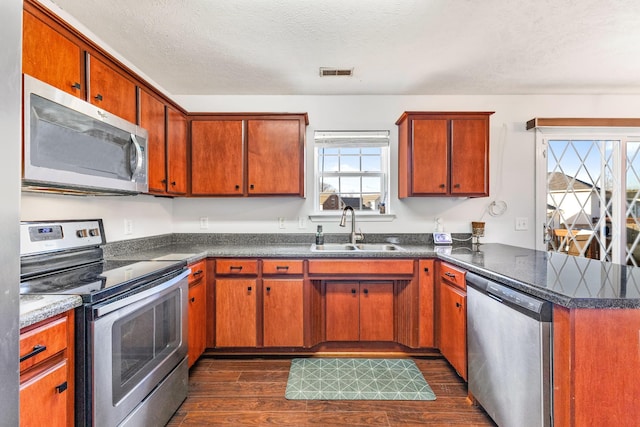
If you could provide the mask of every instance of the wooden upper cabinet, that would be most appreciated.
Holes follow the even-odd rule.
[[[148,131],[147,149],[148,157],[148,166],[147,170],[149,191],[151,193],[164,194],[166,190],[167,179],[166,164],[165,121],[165,104],[144,90],[141,89],[139,93],[140,126]]]
[[[449,154],[447,137],[448,133],[447,129],[448,123],[446,119],[436,119],[432,120],[427,119],[413,121],[413,138],[411,165],[413,173],[411,177],[412,188],[414,193],[448,194],[448,176]]]
[[[23,13],[23,25],[22,72],[80,98],[84,99],[85,95],[83,72],[83,50],[75,41],[55,29],[35,16],[26,3]]]
[[[167,123],[167,132],[166,136],[167,152],[167,193],[172,194],[182,195],[187,193],[187,120],[184,114],[167,106],[167,115],[166,119]]]
[[[248,193],[254,195],[297,195],[304,196],[304,146],[300,131],[304,131],[304,124],[299,120],[250,120],[247,122],[248,134]]]
[[[451,194],[489,196],[489,176],[488,172],[489,162],[489,117],[484,118],[451,119]]]
[[[93,104],[122,118],[132,123],[136,123],[137,114],[136,95],[136,84],[122,74],[111,65],[95,56],[87,55],[87,61],[89,88],[88,101]]]
[[[191,121],[191,195],[233,195],[242,196],[244,192],[243,183],[244,168],[243,163],[243,120],[214,120],[210,121]]]
[[[304,197],[305,143],[306,126],[308,122],[306,114],[257,114],[230,113],[226,114],[209,114],[191,117],[191,196],[253,196],[290,195]]]
[[[489,118],[492,112],[405,112],[396,123],[399,128],[399,198],[415,196],[456,196],[481,197],[489,195]]]

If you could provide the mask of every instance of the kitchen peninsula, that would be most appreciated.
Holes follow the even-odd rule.
[[[640,329],[640,269],[555,253],[549,253],[500,244],[483,244],[478,247],[456,246],[450,248],[434,247],[426,237],[404,235],[400,237],[401,252],[336,254],[313,251],[310,244],[312,236],[252,235],[250,240],[241,235],[218,235],[176,234],[106,244],[105,255],[120,260],[136,261],[170,257],[174,254],[184,254],[188,264],[207,259],[207,273],[214,272],[215,260],[302,260],[304,271],[295,273],[294,278],[303,278],[305,317],[304,333],[317,336],[316,341],[305,340],[306,347],[287,348],[287,352],[313,353],[322,339],[314,329],[319,319],[307,312],[323,305],[312,299],[324,296],[313,292],[315,281],[307,266],[310,261],[329,260],[335,265],[338,260],[351,262],[366,261],[373,265],[391,261],[415,262],[415,270],[389,274],[380,273],[381,277],[396,281],[396,294],[425,278],[418,275],[418,265],[431,260],[437,272],[442,261],[553,303],[553,376],[554,418],[556,425],[604,424],[615,420],[622,426],[629,419],[637,419],[635,397],[640,395],[640,383],[628,380],[628,372],[640,367],[637,337]],[[417,328],[424,327],[424,319],[411,312],[411,306],[395,311],[397,328],[407,322]],[[211,322],[215,303],[215,273],[207,276],[207,319]],[[438,274],[433,272],[428,287],[422,283],[420,290],[429,289],[428,297],[434,305],[434,293],[438,292],[433,279]],[[208,324],[207,346],[211,355],[216,353],[213,325]],[[409,354],[415,341],[401,335],[398,342],[408,344],[392,349],[404,348]],[[360,274],[363,280],[376,277],[370,272]],[[417,290],[416,297],[425,298]],[[362,342],[362,348],[367,348],[368,343]],[[437,341],[430,347],[437,348]]]
[[[553,375],[554,419],[555,425],[629,425],[628,421],[638,419],[636,397],[640,395],[640,384],[628,378],[628,373],[640,368],[640,354],[637,341],[640,328],[640,269],[555,253],[549,253],[500,244],[483,244],[478,247],[456,246],[449,248],[434,247],[428,240],[400,236],[400,246],[405,250],[380,253],[361,253],[340,254],[311,251],[312,235],[301,235],[297,238],[274,235],[252,235],[250,241],[241,235],[175,235],[113,243],[105,252],[120,259],[151,259],[174,253],[189,253],[188,263],[208,258],[208,271],[212,271],[216,259],[297,259],[306,262],[319,259],[378,260],[412,260],[417,264],[413,273],[418,274],[419,261],[434,260],[437,272],[440,261],[448,263],[553,303]],[[215,274],[208,281],[208,313],[214,306]],[[400,274],[393,277],[407,286],[423,277]],[[306,297],[313,296],[308,291],[313,282],[305,268],[303,274]],[[305,333],[311,331],[311,325],[305,325]],[[304,301],[308,310],[314,304]],[[209,332],[208,340],[214,339]],[[437,290],[432,283],[430,289]]]

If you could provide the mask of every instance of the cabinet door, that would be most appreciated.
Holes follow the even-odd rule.
[[[326,284],[326,341],[359,341],[359,286],[358,282],[330,282]]]
[[[449,166],[448,147],[448,121],[444,119],[421,119],[412,121],[411,151],[411,170],[412,194],[447,194],[448,188],[448,170]]]
[[[216,347],[257,347],[257,326],[256,322],[257,316],[256,279],[218,279],[215,284],[216,300]]]
[[[435,279],[434,260],[419,260],[419,277],[418,275],[419,287],[419,347],[435,347],[435,322],[434,299]]]
[[[239,120],[219,121],[191,121],[191,194],[196,195],[233,195],[242,196],[244,192],[243,183],[244,170],[243,163],[243,122]]]
[[[488,127],[489,121],[487,117],[482,119],[452,119],[451,124],[451,150],[452,154],[451,165],[451,193],[469,195],[489,195],[488,170],[489,142]]]
[[[439,326],[440,350],[443,355],[451,364],[462,378],[466,380],[467,376],[466,331],[466,292],[445,283],[441,281],[439,291]]]
[[[167,107],[167,180],[168,178],[167,192],[171,194],[187,194],[187,121],[185,116],[181,113],[171,108]]]
[[[74,399],[67,384],[68,374],[68,361],[64,360],[20,385],[20,426],[39,426],[66,427],[70,425],[68,406],[69,399]]]
[[[247,124],[248,130],[248,180],[248,195],[304,195],[304,179],[303,175],[304,165],[303,144],[301,138],[301,122],[297,120],[249,120]]]
[[[359,297],[360,307],[359,323],[360,327],[359,338],[360,341],[394,341],[394,301],[393,282],[372,282],[369,281],[360,283],[360,293]]]
[[[286,280],[264,279],[263,284],[263,346],[268,347],[302,347],[304,343],[303,338],[303,279]]]
[[[83,99],[85,95],[83,77],[83,51],[76,43],[63,34],[57,31],[27,11],[23,11],[23,33],[22,68],[23,72],[73,95]]]
[[[149,193],[165,193],[167,181],[166,174],[166,155],[165,132],[165,107],[163,103],[144,90],[140,90],[139,96],[140,106],[140,126],[148,131],[147,149],[148,157],[148,166],[147,170],[149,189]]]
[[[188,338],[188,363],[190,368],[204,352],[205,347],[206,335],[206,284],[204,280],[200,280],[189,287]]]
[[[132,123],[137,123],[136,85],[122,74],[102,60],[95,56],[87,56],[87,65],[89,76],[89,88],[88,101],[93,104],[101,108],[114,114],[119,117]]]

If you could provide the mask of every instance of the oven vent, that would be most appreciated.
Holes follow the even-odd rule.
[[[320,76],[322,77],[333,76],[347,76],[349,77],[353,75],[353,68],[349,69],[344,68],[344,69],[324,67],[320,67]]]

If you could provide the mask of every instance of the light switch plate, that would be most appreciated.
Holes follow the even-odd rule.
[[[435,233],[433,234],[434,242],[437,246],[439,244],[444,245],[451,245],[452,243],[452,238],[450,233]]]

